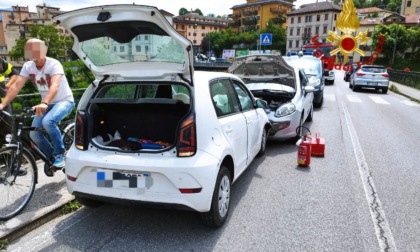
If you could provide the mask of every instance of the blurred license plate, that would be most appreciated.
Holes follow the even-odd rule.
[[[142,173],[122,172],[118,172],[106,170],[98,170],[96,175],[97,175],[97,187],[120,188],[146,188],[146,180],[152,176],[148,173]]]
[[[376,82],[367,82],[368,85],[378,85],[378,83]]]

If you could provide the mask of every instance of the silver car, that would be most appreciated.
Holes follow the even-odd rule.
[[[236,58],[228,71],[239,77],[244,81],[255,97],[264,100],[268,105],[266,109],[272,128],[269,135],[281,139],[293,138],[301,134],[300,130],[295,130],[306,121],[311,121],[313,117],[313,106],[314,92],[315,88],[311,86],[304,71],[298,67],[294,67],[286,63],[284,59],[280,56],[268,54],[259,54],[257,55],[250,55]]]
[[[384,95],[388,92],[389,84],[389,75],[386,68],[384,66],[374,65],[362,65],[360,69],[352,73],[350,79],[349,88],[352,88],[353,91],[356,91],[361,88],[373,88],[376,90],[381,90]]]

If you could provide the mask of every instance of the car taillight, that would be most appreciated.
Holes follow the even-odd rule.
[[[195,120],[194,116],[190,116],[182,122],[177,146],[177,156],[180,157],[189,157],[195,155],[197,149],[196,142],[196,131]]]
[[[381,75],[387,78],[389,78],[389,74],[388,73],[384,73]]]
[[[78,111],[76,115],[75,130],[75,145],[77,149],[82,150],[86,150],[87,148],[87,142],[85,138],[85,133],[86,135],[85,128],[86,130],[85,124],[84,113]]]
[[[356,75],[358,76],[362,76],[366,74],[364,73],[358,73]]]

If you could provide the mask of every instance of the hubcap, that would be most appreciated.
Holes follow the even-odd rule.
[[[219,203],[218,205],[219,207],[219,213],[221,217],[225,217],[227,213],[229,208],[230,194],[230,185],[228,176],[224,175],[222,179],[219,188],[219,195],[218,199]]]

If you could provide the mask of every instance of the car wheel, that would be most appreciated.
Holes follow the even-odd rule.
[[[352,85],[350,81],[349,84],[349,88],[352,89]]]
[[[319,108],[322,106],[323,102],[323,95],[321,98],[321,101],[316,103],[313,103],[314,107]]]
[[[76,200],[81,204],[87,207],[92,208],[96,208],[102,205],[103,203],[103,202],[92,199],[87,198],[79,196],[75,196]]]
[[[382,91],[383,94],[386,94],[388,92],[388,88],[383,88]]]
[[[258,153],[257,152],[257,157],[260,157],[264,155],[266,150],[267,134],[267,133],[266,129],[263,129],[261,143],[260,149]]]
[[[308,122],[312,122],[313,118],[313,106],[312,106],[309,114],[308,115],[307,119],[305,120]]]
[[[217,178],[216,183],[213,194],[210,210],[209,212],[201,213],[201,218],[204,224],[214,227],[219,227],[223,225],[227,218],[229,210],[230,203],[231,183],[231,176],[229,171],[226,166],[222,165]]]
[[[353,92],[355,92],[359,89],[358,88],[357,86],[353,84],[352,87]]]

